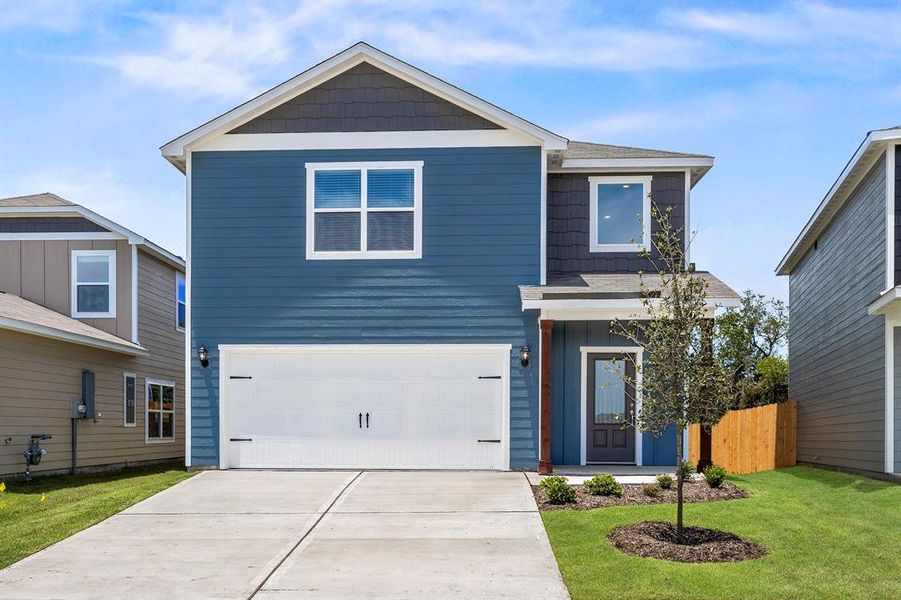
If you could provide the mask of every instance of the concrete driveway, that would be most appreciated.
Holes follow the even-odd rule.
[[[326,598],[568,598],[525,475],[518,473],[458,472],[352,472],[210,471],[198,475],[0,572],[0,597],[5,599],[126,597],[130,598],[257,598],[261,599]]]

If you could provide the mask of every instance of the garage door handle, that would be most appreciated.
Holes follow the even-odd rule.
[[[502,441],[499,439],[478,439],[477,442],[482,443],[499,443]]]
[[[370,415],[367,411],[366,416],[366,428],[369,428],[369,421]]]
[[[246,380],[252,379],[252,376],[241,376],[233,375],[229,377],[229,378],[233,380],[240,379],[248,379]]]
[[[478,376],[478,379],[482,380],[483,379],[498,379],[496,380],[502,379],[502,376],[498,375],[499,376]]]
[[[231,443],[232,442],[251,442],[253,438],[230,438]]]
[[[358,416],[359,428],[362,428],[362,411]]]

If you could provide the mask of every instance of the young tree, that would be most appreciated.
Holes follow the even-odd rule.
[[[652,238],[652,251],[646,250],[644,254],[654,262],[657,271],[655,275],[640,274],[642,302],[648,318],[613,322],[612,333],[624,337],[645,349],[642,365],[635,364],[636,378],[631,383],[641,399],[641,405],[635,419],[635,426],[641,431],[649,431],[658,435],[673,423],[676,427],[677,477],[677,538],[681,543],[683,531],[683,481],[689,475],[683,465],[683,431],[693,423],[708,428],[719,422],[728,409],[731,401],[727,374],[720,361],[715,358],[713,317],[707,305],[707,282],[686,263],[686,247],[681,240],[681,230],[671,227],[670,208],[662,212],[654,205],[651,216],[659,226]]]

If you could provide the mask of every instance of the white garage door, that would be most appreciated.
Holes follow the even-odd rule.
[[[221,458],[223,468],[347,468],[508,469],[508,403],[510,346],[351,346],[221,347]]]

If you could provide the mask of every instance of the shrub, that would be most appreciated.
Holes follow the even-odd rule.
[[[677,469],[677,477],[684,481],[690,480],[692,475],[696,470],[696,466],[687,461],[683,461]]]
[[[563,476],[551,476],[542,479],[539,485],[548,497],[548,501],[553,504],[561,504],[573,502],[576,496],[574,489]]]
[[[668,474],[662,474],[657,477],[657,483],[661,489],[667,490],[671,488],[673,484],[674,480],[672,476]]]
[[[709,465],[703,469],[704,477],[708,485],[712,488],[719,488],[724,481],[727,474],[727,471],[722,467],[715,465]]]
[[[658,497],[661,493],[661,489],[658,485],[654,484],[651,484],[643,486],[642,490],[645,495],[654,498]]]
[[[605,473],[601,473],[584,482],[584,486],[591,495],[613,496],[622,497],[623,487],[616,481],[612,475]]]

